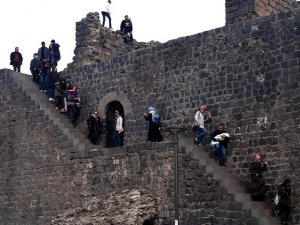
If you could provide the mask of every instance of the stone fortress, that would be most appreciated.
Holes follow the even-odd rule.
[[[300,133],[300,9],[294,0],[226,0],[226,26],[164,43],[137,43],[133,46],[124,46],[120,36],[100,26],[98,13],[90,13],[81,21],[77,23],[75,56],[74,60],[62,74],[80,87],[83,104],[81,119],[82,125],[91,112],[97,110],[106,124],[101,146],[90,146],[82,129],[74,129],[64,115],[58,114],[28,76],[5,69],[0,70],[0,104],[2,112],[0,118],[0,225],[145,225],[149,224],[162,225],[174,224],[176,188],[174,157],[174,149],[178,149],[178,206],[180,225],[218,224],[261,225],[276,225],[281,223],[271,213],[271,203],[253,202],[245,190],[244,181],[247,176],[249,159],[253,153],[260,153],[269,164],[264,176],[269,188],[268,192],[272,193],[272,184],[280,184],[286,176],[292,180],[292,207],[289,224],[300,225],[300,149],[299,145]],[[194,145],[192,135],[184,132],[179,134],[177,146],[169,127],[185,127],[189,130],[199,104],[207,104],[214,118],[208,126],[209,134],[214,125],[221,122],[228,128],[231,138],[227,168],[220,167],[211,159],[207,148]],[[146,143],[147,125],[142,116],[149,106],[155,106],[162,116],[165,141],[160,143]],[[110,131],[113,111],[116,107],[124,117],[125,134],[123,147],[111,148]]]

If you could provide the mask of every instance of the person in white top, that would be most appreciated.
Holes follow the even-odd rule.
[[[205,120],[204,115],[207,109],[207,107],[205,106],[201,106],[197,112],[196,111],[195,117],[195,121],[199,126],[198,134],[196,138],[195,139],[195,143],[198,145],[203,145],[203,140],[207,132],[207,131],[204,126],[204,122]]]
[[[116,147],[119,146],[123,146],[123,144],[122,135],[124,131],[123,126],[123,119],[118,110],[115,110],[115,129],[113,135],[113,141]]]
[[[101,12],[103,19],[102,26],[106,25],[105,24],[106,17],[108,18],[109,22],[109,28],[112,29],[111,23],[111,19],[110,15],[111,13],[110,8],[111,2],[112,1],[108,0],[106,5],[105,6],[105,11],[101,11]]]

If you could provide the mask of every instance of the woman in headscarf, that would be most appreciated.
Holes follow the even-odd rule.
[[[290,205],[291,187],[291,182],[289,179],[285,179],[283,183],[279,186],[278,190],[279,200],[276,211],[282,223],[283,224],[287,224],[287,222],[290,212]]]
[[[148,110],[148,114],[146,113],[144,113],[144,118],[149,122],[148,139],[149,140],[152,142],[159,142],[163,140],[163,138],[160,132],[161,123],[160,120],[161,117],[157,114],[154,107],[149,107]]]

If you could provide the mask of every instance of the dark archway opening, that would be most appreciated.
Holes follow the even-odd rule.
[[[146,219],[143,223],[143,225],[154,225],[155,223],[155,219],[153,218],[148,218],[150,219]]]
[[[124,120],[125,122],[124,115],[124,109],[122,104],[118,101],[113,101],[107,104],[106,117],[106,147],[109,148],[114,147],[114,143],[112,138],[113,136],[115,120],[115,116],[114,111],[117,110],[119,111],[123,119],[123,128],[124,126]]]

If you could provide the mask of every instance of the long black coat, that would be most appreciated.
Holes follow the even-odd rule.
[[[99,117],[90,116],[90,117],[87,121],[87,123],[89,131],[88,138],[94,143],[96,142],[101,133],[101,129],[102,125],[101,121]]]
[[[148,139],[152,142],[157,142],[155,141],[159,142],[163,140],[163,138],[161,134],[159,129],[160,125],[161,124],[157,124],[152,121],[152,114],[150,113],[146,116],[143,117],[149,122]]]

